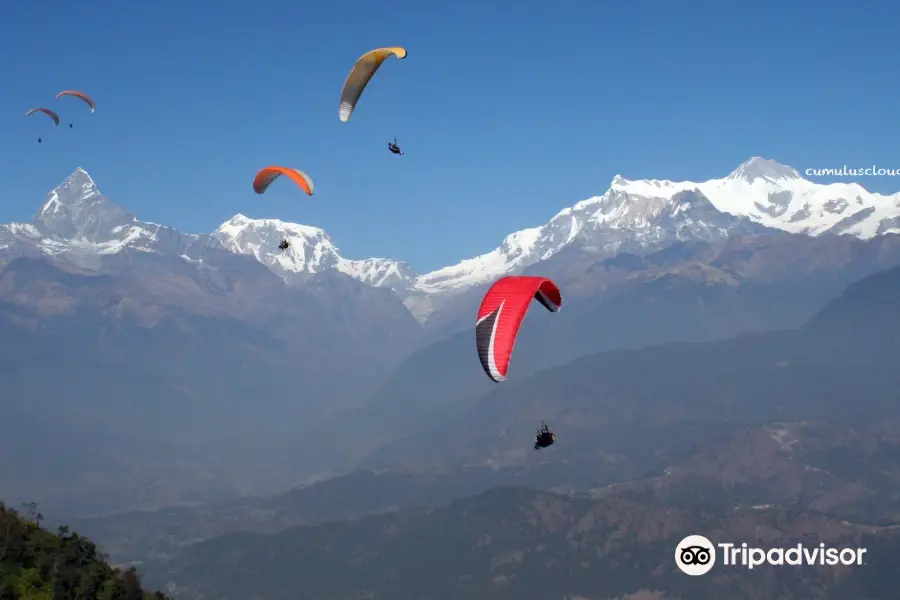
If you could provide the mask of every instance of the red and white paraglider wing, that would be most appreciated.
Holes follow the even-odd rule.
[[[558,311],[562,304],[561,294],[555,283],[548,278],[527,276],[508,276],[500,279],[490,288],[484,297],[478,312],[476,326],[476,344],[481,363],[488,376],[497,383],[507,378],[507,370],[521,323],[533,299],[537,300],[546,308],[552,312]]]

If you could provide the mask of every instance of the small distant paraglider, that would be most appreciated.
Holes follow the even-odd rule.
[[[24,116],[28,117],[37,113],[41,113],[46,115],[53,120],[56,126],[58,126],[60,122],[58,115],[53,111],[48,108],[33,108],[27,111]],[[43,138],[39,137],[37,142],[42,143],[42,139]]]
[[[54,121],[56,125],[59,125],[60,120],[58,116],[54,111],[44,108],[33,108],[28,111],[25,114],[26,117],[39,112],[47,115]]]
[[[339,119],[346,124],[350,119],[363,92],[371,79],[381,66],[384,61],[393,56],[401,60],[407,58],[407,49],[400,47],[386,47],[369,51],[361,56],[353,66],[345,82],[341,92],[339,108]]]
[[[92,113],[94,113],[96,109],[96,104],[92,98],[82,92],[75,90],[66,90],[59,92],[56,96],[57,99],[68,96],[78,98],[87,104],[90,108]],[[69,123],[69,128],[73,127],[72,123]]]
[[[255,177],[253,183],[253,189],[258,194],[264,194],[272,183],[277,179],[283,175],[289,178],[303,190],[307,195],[312,196],[314,192],[314,184],[311,178],[305,173],[299,170],[285,167],[275,166],[269,166],[260,170]],[[291,244],[286,238],[283,238],[278,246],[283,255],[290,248]]]
[[[74,90],[66,90],[59,92],[56,96],[57,99],[68,96],[78,98],[85,102],[90,108],[92,113],[94,113],[96,109],[96,104],[92,98],[82,92]]]
[[[393,154],[402,156],[404,154],[397,143],[397,141],[395,137],[393,142],[388,144],[388,148]]]

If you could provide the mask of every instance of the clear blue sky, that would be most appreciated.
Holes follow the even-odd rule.
[[[169,224],[190,232],[208,232],[238,211],[253,217],[275,217],[325,228],[348,258],[384,256],[408,260],[420,273],[492,249],[511,231],[543,223],[561,208],[605,191],[612,176],[702,179],[724,175],[751,155],[763,155],[800,168],[862,163],[900,168],[900,4],[882,0],[845,2],[603,0],[338,2],[166,0],[14,1],[0,2],[0,221],[29,220],[47,192],[80,165],[92,175],[102,191],[146,220]],[[384,45],[405,45],[409,58],[387,62],[366,91],[349,125],[338,122],[338,93],[350,67],[362,52]],[[317,194],[310,200],[284,181],[259,198],[250,189],[255,170],[272,163],[303,168],[316,180]],[[53,98],[63,88],[80,89],[94,96],[99,108],[93,116],[78,100]],[[58,109],[64,123],[55,130],[47,119],[22,117],[34,105]],[[900,177],[863,180],[872,191],[900,191]],[[396,158],[385,147],[396,135],[407,155]]]

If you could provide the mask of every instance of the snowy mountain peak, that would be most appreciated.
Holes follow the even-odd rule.
[[[498,248],[491,252],[418,277],[416,284],[417,290],[431,293],[461,286],[459,281],[464,281],[466,286],[478,285],[492,280],[497,273],[507,273],[535,262],[532,258],[539,252],[538,244],[541,240],[545,228],[537,227],[515,232],[507,236]]]
[[[218,227],[213,234],[227,250],[237,253],[250,255],[281,275],[289,273],[316,273],[336,266],[340,259],[338,250],[326,232],[318,228],[286,222],[276,219],[253,219],[239,213]],[[284,238],[291,244],[284,252],[277,247]]]
[[[616,175],[612,181],[608,192],[603,196],[592,199],[584,200],[576,204],[575,208],[586,204],[584,203],[596,202],[598,199],[607,197],[613,192],[619,192],[634,196],[639,196],[648,198],[653,197],[667,197],[673,194],[691,187],[667,180],[648,179],[642,180],[630,180],[620,175]]]
[[[751,183],[758,179],[774,182],[802,179],[801,175],[793,168],[779,163],[773,160],[755,156],[746,161],[737,167],[727,178],[731,180],[742,180]]]
[[[679,241],[716,241],[729,236],[778,230],[807,235],[846,234],[866,238],[885,233],[900,233],[900,194],[889,196],[869,192],[856,183],[817,184],[801,177],[795,169],[765,158],[753,157],[725,177],[701,182],[648,179],[631,180],[616,174],[605,193],[578,202],[560,211],[545,224],[511,233],[492,251],[418,277],[407,263],[384,258],[346,259],[327,232],[319,228],[272,219],[254,219],[238,213],[209,235],[183,234],[171,228],[137,220],[130,212],[104,198],[86,170],[79,168],[48,195],[32,223],[0,225],[0,249],[7,255],[64,255],[81,265],[97,266],[104,256],[128,250],[146,252],[198,262],[211,247],[251,256],[288,282],[301,281],[307,275],[333,270],[373,286],[393,288],[409,301],[420,302],[423,316],[435,294],[462,291],[523,270],[573,246],[599,256],[625,251],[636,253],[660,249]],[[284,252],[278,247],[283,238],[291,244]]]
[[[276,219],[253,219],[241,213],[238,213],[219,227],[216,231],[227,237],[229,233],[236,236],[246,231],[265,230],[299,237],[327,239],[330,244],[332,239],[324,230],[311,226],[293,223]]]
[[[0,226],[0,248],[5,254],[0,259],[12,256],[56,256],[87,269],[97,269],[103,265],[103,257],[129,250],[176,257],[201,252],[205,246],[196,242],[210,242],[208,236],[187,235],[168,227],[137,220],[133,214],[103,196],[85,169],[78,168],[58,186],[50,192],[30,224],[14,223]]]
[[[321,228],[282,221],[278,219],[253,219],[239,213],[218,227],[213,235],[228,251],[252,256],[276,273],[290,281],[295,275],[319,273],[328,270],[335,270],[377,287],[390,287],[399,291],[409,289],[416,275],[408,264],[389,259],[373,258],[361,260],[351,260],[344,258],[330,236]],[[290,245],[286,250],[280,250],[279,245],[282,240],[287,240]]]
[[[98,242],[109,241],[109,234],[114,228],[128,225],[135,220],[133,215],[123,208],[107,200],[101,193],[90,176],[84,169],[79,168],[58,186],[50,192],[33,221],[34,226],[45,235],[51,237],[89,242]]]
[[[92,202],[95,198],[102,199],[100,192],[90,175],[83,169],[78,167],[74,172],[48,194],[47,198],[37,213],[39,217],[51,217],[65,211],[65,207]]]
[[[297,276],[335,270],[376,287],[390,287],[400,292],[411,289],[417,275],[407,263],[378,258],[351,260],[343,258],[330,236],[320,228],[273,219],[254,219],[239,213],[221,225],[211,235],[185,234],[167,226],[140,221],[130,212],[103,196],[85,169],[78,168],[49,194],[31,224],[14,223],[0,226],[0,251],[7,255],[51,255],[63,257],[85,268],[100,268],[104,255],[114,255],[124,251],[146,252],[200,264],[207,251],[214,248],[251,256],[287,281],[293,281]],[[284,252],[278,246],[282,239],[290,241],[290,247]]]
[[[462,290],[521,270],[525,267],[549,258],[567,246],[578,246],[595,253],[643,252],[685,240],[712,241],[728,236],[776,230],[805,235],[846,234],[867,238],[886,233],[900,233],[900,193],[889,196],[869,192],[856,183],[818,184],[803,178],[795,168],[759,156],[750,158],[725,177],[701,182],[648,179],[632,180],[616,174],[604,195],[588,198],[560,211],[544,226],[527,229],[507,237],[498,249],[418,277],[418,289],[427,292]]]

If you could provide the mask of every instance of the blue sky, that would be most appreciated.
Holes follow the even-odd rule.
[[[244,2],[154,0],[150,2],[34,0],[0,3],[0,175],[3,181],[0,221],[29,220],[47,192],[80,165],[89,172],[104,193],[145,219],[193,232],[208,232],[238,211],[253,217],[275,217],[325,228],[348,258],[384,256],[408,260],[420,273],[492,249],[511,231],[543,223],[561,208],[605,191],[613,176],[700,179],[723,176],[752,154],[770,157],[799,168],[864,164],[900,168],[900,4],[887,2],[763,1],[754,2],[625,0],[403,2],[355,1],[301,3],[283,0]],[[410,50],[408,59],[386,63],[364,94],[349,125],[337,119],[339,90],[352,64],[364,50],[399,44]],[[309,199],[282,181],[260,198],[250,190],[254,172],[269,163],[305,169],[317,183],[317,195]],[[54,100],[55,92],[65,88],[83,89],[98,101],[96,115],[74,99]],[[64,122],[55,130],[47,118],[21,116],[34,105],[57,109]],[[898,176],[862,179],[868,190],[900,191]],[[396,135],[407,154],[399,159],[386,151],[386,143]]]

